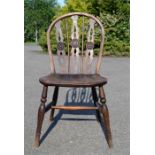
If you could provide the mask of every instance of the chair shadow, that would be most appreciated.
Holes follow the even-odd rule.
[[[72,88],[74,89],[69,89],[67,92],[65,101],[64,105],[69,106],[79,106],[77,105],[82,104],[84,106],[94,106],[94,102],[93,102],[91,90],[88,88]],[[45,140],[48,135],[54,128],[57,124],[59,120],[68,121],[96,121],[96,119],[74,118],[61,118],[63,114],[80,115],[95,115],[96,117],[96,111],[92,110],[77,110],[73,111],[67,110],[59,110],[59,111],[56,115],[51,123],[48,128],[43,135],[40,140],[40,144]],[[106,138],[106,131],[103,123],[100,123],[102,129],[105,135]],[[47,105],[47,110],[52,104],[52,102]]]

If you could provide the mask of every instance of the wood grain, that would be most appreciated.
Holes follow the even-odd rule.
[[[55,109],[71,110],[97,110],[98,108],[97,107],[85,106],[67,106],[59,105],[57,106],[53,106],[50,108]]]

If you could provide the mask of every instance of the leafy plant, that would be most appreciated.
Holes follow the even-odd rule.
[[[39,43],[44,50],[47,51],[46,32],[47,28],[51,21],[59,16],[69,12],[85,12],[93,14],[99,18],[104,26],[105,33],[104,55],[125,56],[130,56],[130,34],[129,29],[130,29],[129,25],[130,15],[130,0],[97,0],[99,1],[93,0],[65,0],[65,4],[62,8],[56,4],[55,0],[37,0],[37,3],[33,0],[25,0],[25,29],[24,28],[25,41],[34,41],[36,37],[36,33],[35,32],[37,28],[38,32]],[[94,50],[95,54],[98,54],[100,45],[100,31],[95,29],[95,48]],[[55,32],[53,31],[51,35],[52,37],[52,43],[53,53],[56,53],[56,47]],[[66,42],[66,34],[65,25],[61,28],[63,29],[65,42]],[[81,30],[81,26],[82,22],[79,18],[79,26]],[[35,9],[31,6],[35,2]],[[71,22],[69,22],[69,26],[71,26]],[[84,43],[86,43],[86,37],[85,38]],[[80,30],[80,38],[81,36],[81,32]],[[80,49],[81,47],[81,41],[80,43]],[[68,29],[72,30],[69,27]],[[70,37],[70,31],[69,34]],[[85,37],[86,33],[85,31]]]
[[[51,19],[55,14],[57,9],[57,5],[55,0],[24,0],[24,40],[27,41],[37,41],[41,34],[39,33],[46,29],[51,21]]]

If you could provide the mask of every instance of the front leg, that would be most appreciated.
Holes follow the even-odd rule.
[[[38,147],[39,147],[40,143],[40,138],[42,126],[45,112],[45,106],[47,95],[48,87],[47,86],[43,86],[43,89],[41,99],[41,103],[38,110],[38,117],[37,126],[35,138],[35,146]]]
[[[108,108],[106,104],[106,99],[103,87],[102,85],[100,88],[99,86],[99,91],[100,103],[102,104],[99,104],[99,109],[101,114],[103,115],[103,119],[105,127],[105,133],[108,145],[111,149],[112,145],[112,137],[110,125],[109,113]]]

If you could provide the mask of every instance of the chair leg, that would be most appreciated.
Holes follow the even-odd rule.
[[[92,87],[92,95],[95,107],[96,106],[97,106],[98,99],[96,91],[96,88],[94,87]],[[96,110],[96,117],[98,122],[101,122],[101,118],[99,110]]]
[[[59,88],[60,87],[55,87],[53,95],[52,104],[54,107],[57,103],[58,96]],[[51,109],[50,117],[49,120],[52,121],[53,119],[55,109]]]
[[[106,104],[106,99],[103,87],[104,86],[100,87],[99,88],[99,95],[101,104],[100,104],[99,108],[100,112],[103,116],[103,120],[105,127],[105,133],[107,141],[109,148],[113,147],[112,146],[112,137],[110,125],[109,113],[108,108]]]
[[[41,103],[38,110],[38,115],[37,126],[35,138],[35,146],[38,147],[39,147],[40,143],[40,138],[42,126],[45,112],[45,106],[47,95],[48,87],[47,86],[43,86],[43,89],[41,99]]]

